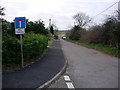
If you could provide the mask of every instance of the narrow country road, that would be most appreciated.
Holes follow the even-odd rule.
[[[68,61],[68,67],[67,71],[66,71],[72,82],[75,88],[118,88],[118,58],[117,58],[113,56],[108,55],[95,50],[84,47],[80,45],[75,44],[62,40],[61,41],[62,47],[64,54]],[[60,80],[51,86],[53,88],[57,86],[65,88],[65,81],[63,77]]]

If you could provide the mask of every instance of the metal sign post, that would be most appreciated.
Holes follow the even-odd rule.
[[[23,55],[23,51],[22,38],[22,34],[20,34],[20,38],[21,50],[21,54],[22,64],[22,68],[24,68],[24,64]],[[21,27],[21,21],[23,20],[18,19],[18,20],[20,23],[20,29]]]
[[[21,57],[22,61],[21,59],[22,68],[24,68],[24,64],[23,57],[23,53],[22,40],[22,34],[20,34],[20,38],[21,50]],[[18,19],[18,20],[20,24],[20,29],[21,27],[21,21],[23,21],[23,19]]]
[[[24,68],[24,63],[23,56],[23,52],[22,39],[22,34],[20,34],[20,40],[21,48],[21,52],[22,64],[22,68]]]
[[[15,20],[15,34],[20,34],[20,38],[21,52],[21,64],[23,69],[24,67],[24,62],[23,55],[23,51],[22,38],[22,34],[26,33],[25,32],[26,25],[25,21],[25,17],[16,17]]]

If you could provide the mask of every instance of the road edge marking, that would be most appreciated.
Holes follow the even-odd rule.
[[[64,80],[67,81],[71,81],[70,77],[68,75],[64,75]]]
[[[73,82],[66,82],[67,87],[70,89],[75,89],[75,88],[72,83]]]

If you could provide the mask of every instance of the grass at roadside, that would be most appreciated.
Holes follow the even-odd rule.
[[[53,43],[53,39],[51,37],[48,41],[48,46],[49,46]]]
[[[95,49],[103,52],[109,54],[119,57],[117,56],[120,56],[120,50],[117,49],[117,48],[107,45],[98,44],[94,44],[86,42],[84,42],[76,40],[66,40],[70,42],[71,42],[82,45],[86,47]]]

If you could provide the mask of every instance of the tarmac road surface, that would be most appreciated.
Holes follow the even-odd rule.
[[[66,70],[68,77],[69,75],[70,80],[76,89],[77,88],[118,88],[118,58],[110,55],[105,54],[95,50],[81,46],[81,45],[74,44],[63,40],[61,40],[62,48],[64,54],[68,61],[68,67],[67,72]],[[53,87],[57,88],[56,86],[58,86],[58,88],[63,88],[67,88],[66,82],[64,78],[63,79],[63,75],[58,82],[57,82],[50,87],[55,88]]]
[[[65,59],[63,53],[61,49],[60,41],[58,40],[56,41],[54,41],[54,43],[52,45],[43,57],[38,61],[33,64],[29,65],[31,66],[26,67],[23,69],[17,71],[5,73],[3,73],[2,78],[2,87],[5,88],[29,88],[28,90],[30,89],[35,90],[35,88],[37,88],[53,78],[57,73],[59,73],[65,64]]]

